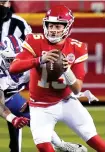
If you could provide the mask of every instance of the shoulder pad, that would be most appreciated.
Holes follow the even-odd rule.
[[[88,56],[87,44],[74,39],[71,39],[71,44],[74,45],[75,49],[75,55],[76,59],[75,57],[75,63],[77,63],[87,60]]]
[[[37,50],[39,50],[41,41],[43,40],[41,39],[45,39],[44,38],[43,34],[35,34],[31,33],[33,34],[28,34],[26,37],[25,41],[23,43],[23,48],[24,48],[30,52],[34,57],[36,57],[38,53]]]
[[[29,33],[31,34],[27,34],[25,41],[28,41],[30,39],[38,40],[43,39],[44,39],[44,38],[43,34],[39,33]]]
[[[70,43],[73,45],[75,45],[77,47],[81,47],[82,46],[82,42],[79,41],[75,39],[71,39]]]
[[[42,33],[34,33],[33,36],[34,39],[37,40],[44,39],[44,37]]]

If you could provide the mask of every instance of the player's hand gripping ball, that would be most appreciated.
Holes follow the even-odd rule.
[[[65,70],[64,66],[66,65],[63,65],[63,60],[64,56],[61,51],[57,51],[59,52],[55,52],[60,56],[56,58],[58,59],[57,60],[53,62],[48,62],[46,63],[46,67],[48,75],[47,81],[57,81],[58,78],[62,75]]]

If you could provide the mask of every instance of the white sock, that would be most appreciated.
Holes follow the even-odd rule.
[[[58,147],[61,147],[62,141],[61,140],[55,131],[53,131],[52,140],[51,139],[52,144],[53,144]]]

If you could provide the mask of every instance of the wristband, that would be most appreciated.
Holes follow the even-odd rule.
[[[40,66],[40,57],[39,57],[32,59],[33,64],[37,67]]]
[[[6,119],[8,122],[12,122],[12,121],[16,116],[11,113],[7,115]]]
[[[77,80],[74,74],[70,68],[69,66],[66,71],[65,70],[64,74],[66,81],[66,83],[69,85],[73,85],[76,81]]]

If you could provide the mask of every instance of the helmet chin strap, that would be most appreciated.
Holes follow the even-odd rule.
[[[47,36],[47,39],[52,43],[57,43],[61,41],[62,39],[62,37],[56,38],[54,38]]]

